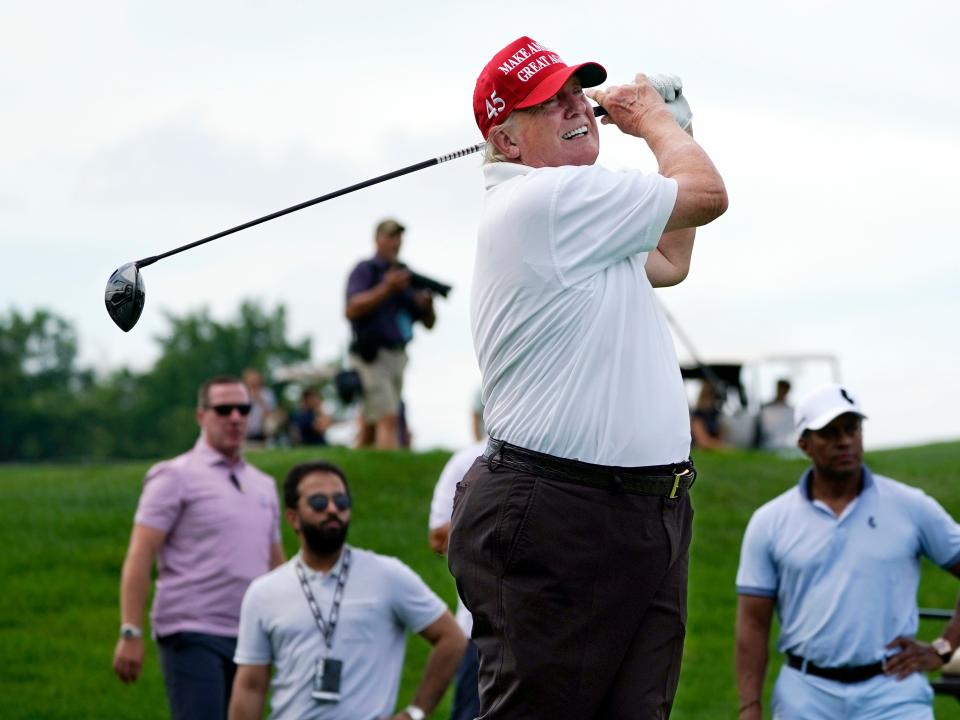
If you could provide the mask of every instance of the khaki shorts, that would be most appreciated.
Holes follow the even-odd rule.
[[[408,359],[404,349],[387,349],[381,348],[373,362],[367,363],[357,355],[351,353],[351,360],[360,377],[363,388],[362,403],[362,415],[365,422],[374,423],[383,417],[398,414],[403,384],[403,375]]]

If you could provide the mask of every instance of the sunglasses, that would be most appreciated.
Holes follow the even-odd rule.
[[[206,408],[213,410],[218,416],[227,417],[231,415],[234,410],[237,410],[242,416],[246,416],[250,413],[252,406],[250,403],[242,403],[240,404],[220,404],[209,406]]]
[[[308,505],[314,510],[318,512],[325,511],[331,499],[338,511],[348,510],[351,506],[351,497],[342,491],[329,496],[323,493],[317,493],[312,495],[307,498]]]

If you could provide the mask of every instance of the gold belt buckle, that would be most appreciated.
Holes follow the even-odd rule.
[[[680,482],[682,475],[681,473],[675,474],[674,482],[669,498],[674,500],[677,496],[677,492],[679,488]]]

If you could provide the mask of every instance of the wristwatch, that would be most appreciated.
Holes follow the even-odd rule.
[[[413,720],[425,720],[426,714],[421,708],[415,705],[411,704],[404,708],[403,712],[409,716]]]
[[[141,639],[143,634],[141,628],[138,627],[129,623],[123,623],[120,628],[120,637],[124,639]]]
[[[944,664],[950,662],[954,649],[950,641],[943,637],[939,637],[930,642],[931,647],[939,656]]]

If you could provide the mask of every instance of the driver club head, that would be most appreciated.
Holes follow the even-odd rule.
[[[118,327],[126,333],[134,327],[141,315],[145,302],[145,284],[138,267],[136,263],[132,262],[123,265],[113,272],[108,281],[105,292],[105,303],[108,314]]]

